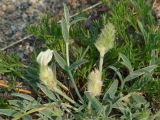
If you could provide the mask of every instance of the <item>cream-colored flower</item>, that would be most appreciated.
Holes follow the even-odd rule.
[[[99,70],[96,69],[90,73],[88,77],[89,81],[88,82],[88,91],[94,96],[99,96],[101,94],[102,84],[101,78],[101,74]]]
[[[57,85],[57,80],[56,76],[53,72],[51,68],[47,66],[40,66],[40,70],[39,77],[42,82],[51,89],[54,90],[54,89]]]
[[[101,55],[102,56],[104,56],[106,52],[107,53],[112,47],[113,49],[115,37],[115,26],[114,28],[113,24],[109,23],[106,25],[105,26],[102,31],[100,35],[95,44],[96,48],[97,48]]]
[[[56,88],[57,82],[56,75],[54,74],[52,70],[48,65],[48,64],[51,60],[53,55],[53,51],[49,49],[45,51],[40,53],[37,58],[37,61],[40,65],[40,71],[39,76],[41,81],[47,86],[51,89],[54,90],[55,86]]]
[[[37,58],[37,61],[40,65],[47,66],[50,61],[51,61],[53,54],[53,50],[48,49],[48,50],[41,52],[40,53]]]

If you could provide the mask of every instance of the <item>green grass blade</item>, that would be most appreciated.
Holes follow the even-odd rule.
[[[19,97],[26,100],[31,101],[35,101],[35,99],[29,95],[24,94],[20,93],[13,93],[10,95],[17,97]]]

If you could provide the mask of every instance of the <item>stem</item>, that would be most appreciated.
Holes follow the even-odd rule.
[[[99,66],[99,70],[102,77],[102,73],[103,63],[104,55],[101,55],[100,53],[100,59]]]
[[[70,43],[66,42],[66,54],[67,64],[68,68],[70,66],[69,55],[69,44]]]
[[[69,97],[67,95],[57,88],[54,88],[54,91],[66,99],[73,104],[76,104],[76,102]]]
[[[91,112],[91,101],[89,101],[88,106],[88,111]]]
[[[123,90],[125,82],[126,81],[121,81],[121,90]]]
[[[75,81],[71,72],[71,70],[68,70],[68,73],[71,79],[71,81],[76,92],[78,96],[82,103],[83,102],[84,102],[80,94],[76,85]],[[68,68],[70,66],[69,55],[69,44],[70,43],[66,42],[66,54],[67,64]]]
[[[78,96],[82,103],[84,102],[79,92],[74,79],[72,74],[70,70],[68,70],[69,75],[71,79],[73,86]]]

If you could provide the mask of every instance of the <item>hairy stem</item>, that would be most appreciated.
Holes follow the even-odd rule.
[[[88,106],[88,111],[91,112],[91,101],[89,101],[88,105],[87,108]]]
[[[99,66],[99,70],[102,77],[102,75],[103,63],[104,55],[101,55],[100,53],[100,59]]]
[[[78,96],[81,101],[82,103],[83,101],[83,100],[80,94],[76,85],[75,81],[71,72],[71,70],[68,70],[68,73],[69,75],[74,88]],[[70,66],[69,55],[69,43],[66,42],[66,52],[67,66],[69,67]]]
[[[74,79],[72,74],[70,70],[68,70],[69,75],[71,79],[73,86],[78,96],[82,103],[84,102],[81,96],[77,87]]]
[[[70,43],[66,42],[66,54],[67,64],[68,68],[70,66],[69,55],[69,44]]]

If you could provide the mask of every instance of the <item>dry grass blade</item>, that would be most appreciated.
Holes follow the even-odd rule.
[[[2,87],[8,89],[10,88],[6,80],[0,80],[0,87]],[[32,91],[24,89],[18,88],[18,87],[16,89],[17,92],[28,94],[32,94]],[[19,86],[18,85],[22,83],[17,82],[16,85],[17,86]]]
[[[30,39],[28,38],[32,37],[32,35],[29,35],[25,37],[7,46],[1,49],[1,51],[3,51],[16,45],[24,41],[25,40]]]

